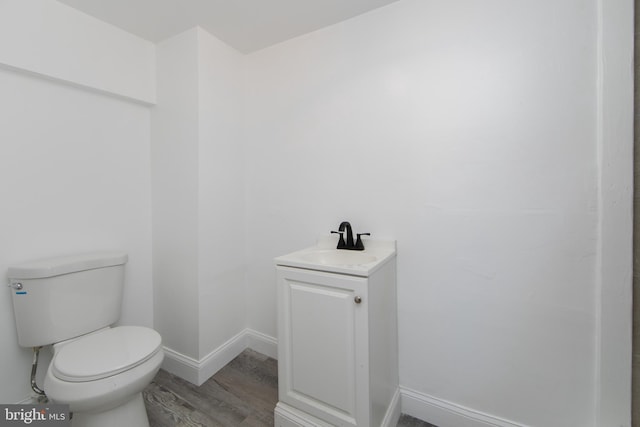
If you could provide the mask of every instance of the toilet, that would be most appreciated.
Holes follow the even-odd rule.
[[[11,266],[8,271],[19,345],[23,347],[38,347],[53,344],[53,356],[46,373],[43,390],[52,402],[69,405],[72,416],[72,427],[103,427],[114,426],[149,427],[142,392],[158,372],[164,356],[160,335],[152,329],[138,326],[112,326],[120,317],[124,280],[124,268],[129,258],[125,252],[110,251],[89,253],[31,261]]]

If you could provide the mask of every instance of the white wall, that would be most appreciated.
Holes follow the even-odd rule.
[[[158,44],[157,52],[158,88],[158,105],[152,109],[152,134],[155,314],[156,326],[170,351],[168,359],[176,359],[201,372],[182,374],[198,383],[208,375],[207,360],[229,340],[244,330],[246,322],[244,263],[244,181],[243,154],[240,136],[243,73],[242,68],[242,55],[200,28],[194,28]],[[176,367],[175,360],[169,360],[164,367],[181,374],[183,366]]]
[[[198,261],[198,103],[197,90],[198,86],[197,31],[193,29],[182,33],[157,45],[157,57],[158,105],[152,109],[152,144],[151,148],[153,193],[153,235],[155,327],[162,336],[164,345],[192,358],[198,358]]]
[[[244,74],[244,55],[223,43],[204,30],[198,28],[198,74],[199,153],[198,160],[199,182],[199,229],[198,254],[200,346],[199,357],[204,358],[244,329],[246,324],[244,251],[245,243],[245,232],[244,153],[241,139],[242,110]]]
[[[155,77],[153,44],[56,1],[46,0],[2,0],[0,4],[0,65],[34,73],[49,78],[59,79],[68,83],[150,104],[155,102]]]
[[[317,235],[336,228],[340,220],[349,219],[357,232],[369,231],[373,237],[398,239],[398,269],[401,385],[423,406],[403,407],[438,425],[454,424],[442,408],[448,405],[498,423],[553,426],[593,426],[595,390],[595,270],[597,229],[596,100],[596,2],[577,1],[512,2],[505,0],[445,2],[405,0],[348,21],[249,55],[247,102],[247,219],[248,283],[251,298],[249,327],[275,335],[275,296],[272,257],[312,244]]]
[[[600,228],[598,270],[597,304],[598,324],[596,349],[598,357],[596,376],[598,393],[596,402],[597,426],[630,426],[631,402],[632,314],[632,276],[633,272],[632,249],[633,223],[633,125],[634,117],[633,96],[634,2],[630,0],[599,0],[598,5],[601,19],[599,68],[600,76],[598,89],[600,100],[598,139],[598,157],[600,169]]]
[[[628,105],[627,33],[632,6],[629,0],[514,2],[504,0],[443,2],[407,0],[244,57],[198,28],[158,45],[158,106],[153,109],[153,126],[144,104],[155,100],[154,46],[53,1],[0,1],[0,116],[6,118],[0,131],[2,222],[0,226],[0,270],[25,259],[104,247],[124,248],[130,255],[122,323],[151,325],[151,166],[153,162],[153,255],[155,259],[156,323],[168,345],[177,348],[198,365],[243,327],[275,337],[275,283],[272,257],[309,245],[344,219],[351,220],[357,232],[370,231],[375,238],[398,238],[400,361],[405,411],[445,427],[458,420],[445,409],[499,425],[589,426],[627,423],[628,339],[628,272],[626,236],[629,230]],[[28,395],[29,351],[5,344],[1,357],[0,402],[17,402]],[[16,342],[9,293],[0,296],[0,337],[7,343]],[[609,68],[596,66],[599,29],[601,48]],[[247,288],[241,288],[244,268]]]
[[[0,156],[2,160],[0,194],[2,210],[0,225],[0,272],[4,275],[10,264],[37,258],[99,249],[121,249],[129,253],[121,324],[153,326],[151,267],[150,135],[150,112],[139,101],[129,103],[121,91],[107,94],[113,79],[105,74],[124,75],[130,72],[141,78],[153,67],[153,46],[117,29],[96,24],[96,20],[76,15],[69,17],[63,9],[56,9],[58,2],[18,1],[0,1],[0,118]],[[31,351],[18,348],[9,291],[0,292],[0,338],[3,343],[0,352],[0,402],[11,403],[22,401],[30,394],[29,382]],[[98,31],[100,43],[91,45],[92,55],[71,61],[73,47],[45,43],[44,36],[55,40],[64,29],[79,40],[91,41]],[[110,60],[109,72],[98,75],[83,67],[102,54]],[[112,49],[127,44],[137,57],[133,65],[126,58],[111,56]],[[79,67],[70,74],[60,75],[55,70],[71,70],[74,63]],[[61,30],[57,33],[40,26],[46,18],[47,25]],[[36,69],[27,66],[36,63],[42,66]]]
[[[43,257],[102,249],[122,249],[129,253],[129,261],[126,271],[126,285],[121,323],[152,326],[151,237],[149,134],[149,113],[146,107],[60,85],[10,71],[0,70],[0,115],[4,118],[0,130],[0,158],[4,159],[0,172],[0,199],[4,201],[0,226],[0,271],[6,272],[8,266],[18,262]],[[28,395],[31,352],[18,350],[9,291],[5,290],[0,295],[3,316],[0,331],[3,342],[0,358],[3,367],[0,371],[0,402],[18,402]]]

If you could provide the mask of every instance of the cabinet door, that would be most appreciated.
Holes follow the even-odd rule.
[[[278,313],[279,339],[278,353],[279,361],[279,400],[337,426],[348,426],[365,425],[368,421],[367,403],[368,399],[367,310],[367,282],[365,278],[282,267],[278,267],[279,309]]]

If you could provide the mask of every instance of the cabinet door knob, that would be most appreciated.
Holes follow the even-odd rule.
[[[356,304],[360,304],[362,301],[361,297],[359,296],[355,296],[354,300]]]

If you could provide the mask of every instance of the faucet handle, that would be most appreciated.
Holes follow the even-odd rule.
[[[357,236],[357,240],[355,246],[355,250],[365,250],[364,245],[362,241],[361,236],[366,235],[366,236],[370,236],[372,234],[368,233],[358,233]]]
[[[332,234],[338,234],[340,235],[337,247],[337,249],[343,249],[347,246],[344,239],[344,231],[331,231]]]

